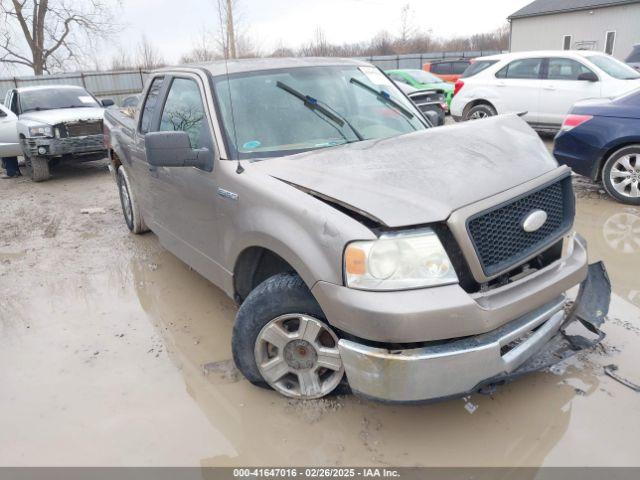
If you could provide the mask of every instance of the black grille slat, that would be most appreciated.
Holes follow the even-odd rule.
[[[553,242],[569,230],[573,222],[574,210],[574,202],[570,177],[566,178],[505,204],[479,214],[468,220],[467,225],[469,234],[485,274],[491,276],[502,272],[516,265]],[[539,230],[529,233],[522,228],[522,222],[526,216],[535,210],[544,210],[548,216],[547,221]]]

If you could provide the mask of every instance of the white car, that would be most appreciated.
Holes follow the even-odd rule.
[[[559,130],[574,102],[585,99],[617,96],[640,87],[640,73],[609,55],[592,51],[540,51],[504,54],[479,58],[469,67],[463,76],[456,84],[451,109],[452,116],[458,121],[484,118],[498,114],[527,112],[523,117],[531,126],[539,130]]]

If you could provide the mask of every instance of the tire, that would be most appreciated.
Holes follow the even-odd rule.
[[[42,157],[34,156],[36,157],[25,157],[25,163],[30,177],[32,181],[37,182],[42,182],[50,179],[50,168],[48,158]]]
[[[116,176],[121,205],[125,222],[130,231],[135,234],[141,234],[150,231],[145,223],[140,210],[138,200],[132,188],[125,168],[121,164],[118,168]]]
[[[467,110],[463,117],[464,121],[483,119],[497,115],[495,108],[488,104],[479,104],[472,107]]]
[[[611,197],[620,202],[629,205],[640,205],[640,144],[636,144],[619,149],[609,156],[604,165],[602,175],[602,180],[604,188]],[[625,185],[628,180],[630,182]]]
[[[234,363],[251,384],[265,388],[271,388],[286,396],[305,399],[318,398],[333,393],[346,393],[348,389],[340,359],[340,369],[327,370],[331,376],[329,380],[320,382],[324,391],[317,390],[312,394],[303,394],[303,379],[292,373],[284,374],[299,380],[299,394],[288,388],[278,386],[283,382],[290,382],[286,378],[278,383],[265,380],[258,365],[258,357],[262,333],[277,320],[288,317],[305,317],[321,323],[324,329],[334,335],[337,352],[337,338],[328,324],[320,307],[303,281],[296,273],[285,273],[270,277],[252,291],[238,310],[232,334],[232,348]],[[292,342],[291,340],[286,347],[277,349],[279,355],[281,350],[286,350]],[[311,372],[318,368],[322,368],[313,366]]]

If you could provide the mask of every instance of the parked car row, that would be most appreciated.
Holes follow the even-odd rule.
[[[476,120],[507,113],[518,113],[536,130],[557,133],[554,152],[558,162],[571,166],[575,172],[603,183],[605,189],[613,198],[624,203],[640,205],[640,72],[608,55],[590,51],[542,51],[505,54],[479,58],[475,60],[456,83],[451,108],[452,115],[457,121]]]

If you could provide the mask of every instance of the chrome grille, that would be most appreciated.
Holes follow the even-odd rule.
[[[503,272],[518,265],[534,254],[555,242],[571,228],[575,211],[575,204],[570,175],[563,179],[530,193],[471,217],[467,222],[467,230],[485,275],[492,276]],[[547,221],[535,232],[526,232],[522,225],[524,219],[534,210],[544,210],[547,215]]]

